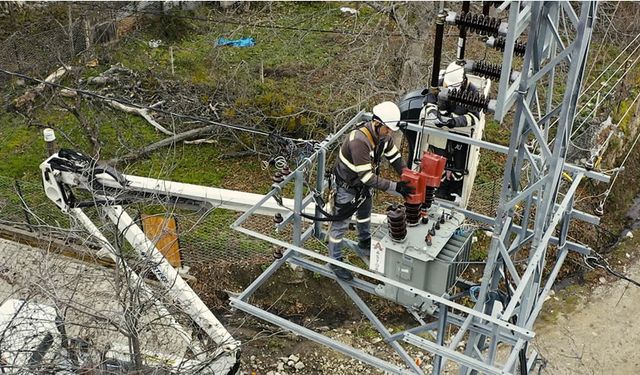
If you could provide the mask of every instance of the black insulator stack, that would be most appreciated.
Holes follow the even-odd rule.
[[[460,12],[462,13],[456,15],[456,25],[466,28],[469,31],[480,35],[497,36],[501,22],[501,19],[481,14],[479,14]]]
[[[405,240],[407,234],[406,223],[406,214],[404,206],[391,206],[387,211],[387,217],[389,228],[391,235],[391,239],[397,242],[401,242]]]
[[[462,90],[454,88],[449,90],[448,95],[448,100],[456,103],[471,111],[477,111],[486,110],[488,106],[489,102],[489,98],[480,93],[469,90]]]
[[[434,43],[433,63],[432,68],[431,87],[434,88],[438,86],[439,82],[439,78],[440,66],[442,51],[444,32],[444,25],[445,15],[441,12],[436,19],[436,25]]]
[[[514,47],[514,55],[522,57],[524,56],[526,49],[526,44],[527,43],[523,42],[516,41]],[[499,51],[504,52],[506,43],[506,39],[503,37],[496,37],[493,46],[493,48]]]
[[[497,64],[493,64],[488,62],[483,61],[479,61],[474,63],[473,69],[473,73],[477,75],[489,78],[499,79],[501,75],[501,66]]]
[[[434,203],[435,196],[435,192],[436,188],[434,187],[428,186],[426,187],[425,196],[425,200],[424,207],[426,212],[430,208],[431,208],[433,201]]]
[[[422,204],[421,203],[415,204],[405,203],[406,211],[406,221],[408,226],[415,226],[419,224],[421,213],[420,209]]]

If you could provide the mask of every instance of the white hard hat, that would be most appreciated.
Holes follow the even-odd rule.
[[[399,128],[398,123],[400,120],[401,116],[399,107],[394,103],[390,101],[385,101],[373,107],[372,111],[375,119],[376,118],[393,131],[397,131]]]
[[[444,74],[443,85],[445,87],[455,88],[460,86],[464,79],[464,67],[459,65],[453,61],[446,69]]]

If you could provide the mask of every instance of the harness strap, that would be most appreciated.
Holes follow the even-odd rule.
[[[360,131],[366,136],[369,141],[371,145],[371,147],[375,149],[375,145],[376,146],[371,133],[368,128],[364,127],[362,127],[358,129]]]
[[[327,212],[323,209],[323,205],[314,194],[313,198],[316,204],[316,207],[321,214],[326,217],[318,217],[301,212],[300,215],[305,218],[316,221],[324,222],[331,221],[342,221],[351,217],[370,196],[365,187],[362,189],[358,189],[355,195],[355,202],[351,201],[346,203],[339,204],[335,203],[336,210],[336,214],[332,214]]]

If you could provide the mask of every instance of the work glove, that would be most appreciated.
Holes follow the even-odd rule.
[[[446,121],[446,125],[448,128],[452,128],[456,127],[456,122],[454,118],[451,118]]]
[[[446,120],[443,120],[439,119],[435,121],[435,125],[439,128],[441,128],[444,126],[445,126],[449,128],[455,128],[456,126],[456,122],[454,118],[450,118]]]
[[[403,196],[405,198],[409,195],[413,193],[414,193],[415,189],[407,184],[409,183],[405,181],[400,181],[396,183],[396,192]]]

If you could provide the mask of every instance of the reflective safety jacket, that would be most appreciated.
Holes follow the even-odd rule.
[[[475,126],[479,121],[479,112],[475,111],[469,111],[461,105],[450,102],[448,102],[444,108],[439,106],[436,94],[432,93],[428,93],[424,100],[425,110],[427,118],[438,118],[438,113],[441,119],[445,120],[452,118],[455,123],[454,127],[464,127]],[[478,91],[474,87],[470,85],[469,90],[473,92]],[[436,123],[438,123],[439,119],[436,119]]]
[[[395,191],[396,183],[378,176],[377,171],[383,155],[390,163],[397,173],[401,174],[406,164],[390,136],[379,139],[373,127],[372,122],[367,122],[351,132],[341,146],[334,168],[334,173],[339,181],[353,188],[359,188],[363,185],[385,191]]]

